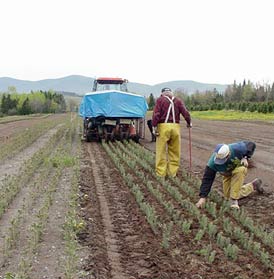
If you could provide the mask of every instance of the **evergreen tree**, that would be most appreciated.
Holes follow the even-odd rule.
[[[18,100],[16,99],[12,99],[10,94],[7,94],[7,96],[4,94],[2,98],[1,106],[1,110],[4,114],[8,114],[10,110],[11,111],[12,110],[16,112]]]
[[[269,101],[272,101],[273,103],[274,99],[274,83],[273,81],[269,95]]]
[[[25,115],[31,114],[32,113],[31,110],[30,102],[28,96],[24,101],[20,110],[20,114]]]
[[[148,108],[149,110],[153,110],[153,109],[155,105],[155,99],[152,93],[151,93],[148,100]]]
[[[6,114],[8,110],[7,107],[6,99],[6,95],[4,94],[3,94],[1,102],[1,112],[4,114]]]

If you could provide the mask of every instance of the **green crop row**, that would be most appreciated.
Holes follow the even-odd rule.
[[[123,143],[117,142],[111,149],[112,157],[119,161],[119,168],[123,168],[123,173],[130,173],[124,169],[126,165],[130,170],[131,180],[139,180],[139,184],[145,185],[158,201],[165,209],[171,217],[170,222],[159,222],[158,227],[162,227],[162,230],[164,247],[167,247],[166,235],[169,235],[174,223],[178,226],[185,228],[189,231],[193,222],[198,222],[199,230],[195,233],[194,240],[199,241],[204,238],[204,235],[208,235],[209,239],[214,239],[217,246],[222,249],[224,254],[232,260],[236,260],[238,253],[244,254],[247,258],[249,256],[248,252],[252,252],[255,256],[259,258],[266,268],[273,269],[273,258],[267,250],[272,251],[270,247],[272,234],[265,234],[267,239],[262,242],[259,236],[254,241],[253,229],[249,226],[243,225],[238,219],[234,211],[231,212],[227,203],[223,202],[219,196],[215,197],[218,203],[213,200],[207,203],[206,212],[200,212],[195,206],[196,197],[194,192],[198,189],[199,179],[185,174],[181,181],[177,178],[171,178],[166,180],[156,177],[154,169],[154,157],[152,153],[147,151],[139,145],[134,143]],[[208,246],[206,252],[202,249],[201,253],[206,255],[207,259],[212,262],[218,248],[213,248],[212,243]],[[229,219],[231,223],[228,226],[234,229],[230,232],[223,227],[225,218]],[[162,187],[152,187],[156,180]],[[181,214],[186,210],[188,212],[186,216]],[[170,201],[170,195],[174,199],[174,203]],[[178,211],[178,203],[182,208]],[[209,247],[214,250],[208,252]],[[154,214],[157,218],[157,210]],[[240,211],[242,215],[245,212]],[[259,228],[258,224],[255,228]]]

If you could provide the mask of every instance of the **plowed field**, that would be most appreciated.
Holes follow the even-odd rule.
[[[38,279],[42,278],[117,279],[191,279],[252,278],[257,279],[274,278],[274,193],[274,158],[273,124],[249,122],[206,121],[194,120],[191,132],[192,166],[190,170],[189,131],[182,122],[182,142],[181,167],[177,178],[164,180],[156,178],[154,170],[155,143],[150,142],[151,137],[147,128],[145,139],[138,144],[117,142],[106,144],[79,142],[81,121],[72,125],[72,119],[64,125],[59,120],[65,116],[52,116],[54,125],[43,133],[37,130],[37,136],[25,146],[19,147],[10,154],[3,152],[0,164],[1,209],[0,228],[0,278],[25,278]],[[255,193],[240,201],[241,211],[233,211],[224,203],[222,197],[221,177],[217,177],[208,205],[205,209],[199,210],[194,205],[198,199],[200,180],[207,161],[216,144],[234,142],[240,140],[253,140],[258,145],[245,181],[249,181],[257,177],[262,178],[266,193],[259,195]],[[0,125],[0,144],[1,150],[9,148],[15,139],[33,126],[36,122],[29,120]],[[84,226],[76,217],[71,224],[72,231],[67,231],[72,238],[65,234],[69,219],[77,212],[71,206],[75,201],[79,211],[79,216],[84,220]],[[78,250],[73,241],[75,232],[77,232]],[[80,173],[77,172],[78,156],[80,160]],[[15,193],[11,198],[9,188]],[[81,155],[78,151],[81,143]]]
[[[233,121],[219,121],[193,120],[193,127],[191,133],[191,144],[192,173],[202,178],[203,172],[210,155],[218,143],[231,143],[243,140],[250,140],[255,142],[257,146],[251,163],[252,167],[248,171],[246,182],[252,181],[254,178],[258,177],[262,179],[265,191],[265,195],[258,195],[254,194],[247,198],[240,201],[240,205],[244,205],[244,207],[253,217],[259,216],[260,219],[264,219],[267,225],[274,229],[274,176],[274,124],[272,123],[255,122]],[[181,135],[182,139],[181,146],[182,150],[181,157],[183,169],[189,169],[190,165],[189,142],[189,130],[182,125]],[[142,142],[145,146],[153,152],[155,151],[155,143],[148,142],[151,138],[148,129],[145,134],[147,139]],[[221,178],[217,177],[216,181],[212,186],[222,191],[222,187]],[[198,199],[198,191],[197,196]]]
[[[134,147],[121,147],[119,142],[110,146],[110,152],[115,159],[111,159],[101,144],[93,143],[83,143],[83,155],[81,171],[81,186],[82,196],[87,195],[82,200],[82,215],[87,224],[87,228],[80,235],[81,244],[89,249],[84,268],[88,274],[86,278],[173,278],[274,278],[273,270],[274,246],[259,238],[263,231],[273,239],[274,223],[273,205],[274,207],[273,181],[274,161],[272,155],[274,153],[273,124],[242,122],[206,121],[194,120],[191,133],[192,149],[192,168],[190,173],[189,154],[189,130],[182,125],[182,167],[178,178],[180,182],[171,180],[166,182],[158,181],[153,172],[153,156],[155,149],[155,143],[151,143],[149,131],[146,131],[146,138],[140,142],[145,148],[140,155],[134,155]],[[257,148],[246,181],[261,176],[266,190],[263,195],[253,194],[249,197],[240,201],[240,205],[247,219],[252,221],[256,228],[264,228],[259,232],[254,232],[243,221],[239,221],[229,210],[221,217],[221,206],[217,202],[217,217],[212,217],[206,209],[201,210],[198,217],[193,217],[191,210],[183,205],[186,200],[195,203],[198,199],[199,180],[202,176],[205,165],[216,144],[235,142],[239,140],[252,140],[256,142]],[[209,223],[216,225],[220,234],[211,236],[207,232],[199,239],[199,231],[202,231],[201,219],[203,215],[207,216]],[[231,243],[239,248],[236,258],[228,254],[220,242],[220,235],[226,235]],[[248,245],[236,238],[238,229],[252,244]],[[179,185],[185,182],[195,195],[187,195]],[[190,220],[190,232],[182,231],[182,220]],[[214,188],[221,194],[221,180],[218,176],[214,184]],[[269,264],[263,263],[261,251],[267,252]],[[157,218],[153,219],[148,213],[155,212]],[[222,227],[227,220],[231,229]],[[216,254],[212,264],[210,257],[215,251]],[[206,256],[206,247],[211,252]],[[141,202],[149,206],[150,211]],[[142,198],[138,198],[141,191]],[[145,158],[147,153],[150,159]],[[183,201],[178,199],[178,194]]]

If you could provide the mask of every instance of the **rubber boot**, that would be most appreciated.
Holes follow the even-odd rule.
[[[238,204],[238,200],[234,199],[231,199],[230,204],[231,202],[230,206],[231,208],[236,209],[240,209],[240,208]]]
[[[252,183],[254,190],[258,192],[259,194],[263,194],[264,192],[264,188],[262,186],[262,180],[260,178],[256,178],[250,183]]]

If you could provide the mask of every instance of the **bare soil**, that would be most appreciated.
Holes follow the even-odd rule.
[[[191,238],[177,232],[170,249],[166,250],[161,247],[162,236],[154,233],[148,223],[131,192],[125,184],[119,172],[100,144],[93,142],[89,143],[83,142],[81,158],[80,197],[80,214],[86,223],[86,227],[79,235],[79,243],[82,247],[81,258],[83,264],[77,278],[104,279],[191,279],[252,278],[257,279],[274,278],[274,274],[262,267],[255,257],[246,253],[241,255],[238,262],[228,261],[223,257],[216,259],[212,265],[194,252],[204,247],[195,245]],[[216,144],[221,143],[229,143],[241,140],[252,140],[256,142],[257,148],[252,161],[253,167],[248,170],[247,182],[257,177],[262,178],[266,190],[263,195],[253,194],[249,197],[240,201],[240,206],[245,208],[247,213],[257,222],[265,225],[269,232],[274,231],[274,196],[273,192],[274,162],[272,155],[274,153],[273,124],[229,121],[209,121],[193,120],[193,127],[191,131],[191,168],[190,170],[189,137],[189,131],[182,122],[182,139],[181,168],[188,169],[192,174],[201,178],[207,161]],[[65,278],[63,265],[64,259],[64,245],[60,228],[64,221],[64,217],[68,206],[66,202],[68,195],[71,174],[65,171],[62,175],[53,202],[47,227],[33,265],[31,279],[50,278]],[[0,278],[4,278],[4,274],[19,263],[18,256],[23,250],[28,237],[23,233],[27,230],[27,224],[31,223],[32,217],[28,216],[26,223],[22,225],[22,236],[15,251],[9,259],[0,269]],[[0,221],[0,244],[3,242],[8,223],[27,195],[28,187],[25,187],[16,198]],[[1,135],[5,135],[2,140],[16,132],[29,127],[33,123],[28,120],[12,123],[0,124]],[[27,151],[22,151],[15,160],[19,162],[19,156],[26,158],[44,145],[47,139],[54,130],[51,131],[39,139]],[[20,168],[20,162],[15,165],[14,161],[0,162],[1,171],[0,178],[6,173],[14,175],[13,169]],[[155,143],[150,142],[151,136],[147,128],[145,138],[139,142],[152,152],[155,152]],[[165,213],[155,200],[150,200],[160,214],[165,218]],[[221,191],[221,180],[218,176],[213,186]],[[149,198],[149,193],[143,188],[145,197]],[[42,185],[45,190],[48,185]],[[271,249],[271,256],[274,256]]]
[[[274,214],[273,210],[274,202],[274,161],[273,157],[274,151],[274,123],[238,121],[217,121],[197,120],[193,119],[193,127],[190,132],[182,123],[181,134],[181,164],[183,168],[190,170],[191,166],[191,173],[201,178],[206,164],[216,145],[220,143],[231,143],[243,140],[250,140],[255,142],[257,147],[250,163],[250,167],[245,182],[249,182],[258,177],[262,179],[265,192],[262,196],[255,193],[244,199],[240,200],[240,207],[242,204],[249,214],[256,220],[262,221],[272,230],[274,230]],[[146,137],[141,143],[154,153],[155,151],[155,143],[151,142],[149,130],[146,130]],[[222,178],[217,176],[216,180],[213,185],[222,192]]]
[[[31,119],[27,119],[14,121],[11,121],[7,123],[0,123],[0,141],[2,141],[7,142],[11,136],[25,129],[29,129],[31,127],[35,124],[40,122],[41,124],[41,120],[45,119],[45,117],[46,116],[36,116]],[[51,114],[53,115],[48,115],[46,118],[55,121],[55,120],[64,118],[64,114]]]
[[[52,180],[54,170],[50,171],[46,180],[40,180],[41,173],[46,171],[39,166],[35,173],[27,183],[21,186],[22,188],[0,219],[0,278],[7,278],[4,276],[10,272],[13,274],[18,273],[19,267],[22,262],[27,245],[31,241],[28,233],[32,224],[36,221],[38,212],[42,205],[43,200],[45,199],[44,194],[47,190]],[[63,225],[68,209],[68,203],[70,191],[72,174],[70,169],[64,169],[57,186],[56,190],[53,194],[52,205],[50,209],[49,216],[42,238],[35,255],[33,255],[33,260],[30,273],[28,278],[36,279],[41,278],[65,278],[64,274],[65,252],[63,233]],[[13,158],[0,162],[0,182],[7,176],[16,176],[20,173],[20,169],[24,163],[47,144],[52,136],[57,133],[62,124],[60,124],[45,133],[32,144],[17,154]],[[13,248],[9,249],[9,255],[4,255],[5,247],[4,249],[5,238],[10,230],[12,220],[16,217],[22,208],[27,209],[27,214],[23,216],[23,219],[20,224],[20,233]],[[33,119],[6,123],[0,125],[1,131],[1,135],[9,136],[11,137],[24,129],[28,129],[32,127],[33,123],[42,119]],[[66,117],[63,115],[53,115],[48,118],[54,120]],[[77,150],[73,147],[72,153]],[[2,140],[6,138],[2,137]]]
[[[274,278],[274,274],[264,269],[255,258],[247,254],[241,256],[239,262],[231,262],[221,257],[212,264],[208,264],[194,253],[202,247],[196,247],[188,237],[182,236],[174,242],[171,250],[167,251],[161,247],[161,238],[153,233],[130,191],[124,183],[118,171],[99,143],[83,143],[83,155],[80,181],[82,196],[87,195],[81,202],[82,210],[81,214],[87,224],[87,228],[79,237],[80,243],[89,250],[83,268],[88,274],[80,278],[112,278],[149,279],[206,278]],[[182,124],[182,140],[181,167],[186,169],[194,175],[201,178],[208,159],[217,143],[230,143],[242,140],[251,140],[258,144],[247,177],[247,182],[257,177],[263,178],[265,193],[261,195],[255,193],[245,199],[241,200],[240,204],[255,221],[265,225],[269,232],[274,231],[274,218],[273,207],[274,203],[273,182],[274,161],[272,157],[274,150],[273,125],[265,123],[209,121],[194,120],[191,132]],[[151,142],[151,135],[147,128],[145,138],[139,142],[152,152],[155,152],[155,143]],[[218,176],[213,186],[221,191],[221,180]],[[189,141],[191,135],[191,170],[190,167],[190,148]],[[155,207],[160,214],[162,209],[154,202]]]

